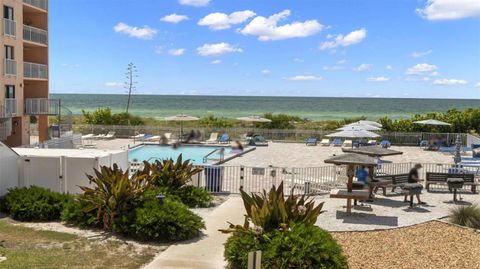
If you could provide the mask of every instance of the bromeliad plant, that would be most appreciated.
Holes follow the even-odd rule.
[[[254,226],[253,232],[259,234],[279,229],[284,231],[288,230],[288,226],[293,223],[308,225],[314,225],[318,217],[322,212],[323,202],[316,206],[313,200],[308,198],[304,195],[300,196],[296,196],[292,195],[285,199],[283,189],[283,181],[277,189],[274,185],[268,193],[264,190],[262,194],[248,194],[241,189],[241,194],[246,211],[246,218],[243,226],[230,224],[229,230],[220,230],[225,233],[248,231],[250,220]]]
[[[112,230],[116,217],[127,213],[134,208],[135,203],[140,201],[143,193],[151,187],[151,180],[149,176],[137,174],[129,179],[128,171],[124,171],[114,164],[112,168],[103,165],[100,170],[94,169],[95,176],[86,175],[95,188],[85,187],[80,187],[84,193],[79,195],[78,199],[83,206],[83,211],[88,214],[93,212],[99,224],[102,225],[104,230]]]

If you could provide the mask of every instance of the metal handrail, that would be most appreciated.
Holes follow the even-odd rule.
[[[220,161],[223,161],[224,160],[224,156],[225,152],[224,154],[225,149],[222,147],[223,148],[219,148],[214,150],[203,157],[203,163],[207,163],[208,159],[208,157],[212,155],[213,154],[218,151],[220,154]]]
[[[48,5],[47,0],[23,0],[24,3],[46,11],[48,10]]]
[[[42,29],[26,25],[24,25],[23,28],[23,36],[24,40],[25,40],[46,45],[48,40],[48,35],[47,31]]]
[[[4,74],[7,75],[17,75],[16,61],[12,59],[5,59],[4,62]]]
[[[13,116],[17,114],[17,99],[13,98],[8,98],[4,100],[5,106],[5,115]]]
[[[30,115],[59,115],[60,111],[60,100],[56,99],[40,98],[28,98],[26,99],[25,100],[25,114]]]
[[[30,78],[47,79],[48,75],[47,65],[34,63],[26,62],[24,62],[24,77],[26,78]]]
[[[4,19],[4,35],[12,37],[16,37],[16,22],[13,20],[8,19]]]

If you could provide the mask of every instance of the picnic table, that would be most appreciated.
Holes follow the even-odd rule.
[[[351,213],[352,205],[352,200],[367,200],[369,197],[369,191],[367,190],[353,190],[349,192],[347,189],[332,189],[330,193],[330,198],[347,199],[347,205],[346,207],[347,213]]]

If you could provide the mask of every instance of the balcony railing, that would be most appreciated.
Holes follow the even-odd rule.
[[[24,77],[26,78],[43,79],[47,79],[48,75],[47,65],[33,63],[25,62],[24,65]]]
[[[7,75],[15,75],[17,74],[16,61],[11,59],[5,59],[4,62],[4,74]]]
[[[58,115],[60,111],[60,100],[56,99],[40,98],[28,98],[26,99],[25,100],[25,114],[30,115]]]
[[[6,115],[15,116],[17,113],[17,99],[12,98],[9,98],[5,99],[5,113]]]
[[[0,141],[3,141],[7,139],[12,133],[12,120],[13,119],[9,118],[6,120],[0,120]]]
[[[36,7],[40,9],[42,9],[46,11],[48,10],[48,7],[47,0],[23,0],[23,2],[29,5]]]
[[[16,37],[16,22],[12,20],[8,19],[5,19],[3,20],[4,24],[4,34],[5,36]]]
[[[23,30],[23,36],[24,40],[37,43],[43,44],[47,45],[48,39],[47,31],[37,28],[30,26],[24,25]]]

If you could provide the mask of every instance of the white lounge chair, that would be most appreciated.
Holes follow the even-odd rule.
[[[157,135],[155,136],[145,136],[144,141],[158,141],[160,138],[161,137]]]
[[[210,134],[210,137],[207,141],[206,139],[206,143],[217,143],[218,141],[218,133],[215,132]]]
[[[91,139],[94,137],[94,134],[89,134],[85,135],[82,135],[82,140]]]
[[[128,138],[133,139],[141,139],[145,137],[145,134],[138,134],[134,136],[131,136]]]
[[[322,139],[320,143],[321,146],[330,146],[330,140],[328,139]]]
[[[107,140],[116,138],[115,137],[115,132],[113,131],[109,132],[108,131],[107,135],[106,135],[101,139],[105,139]]]
[[[102,139],[107,135],[103,134],[100,134],[93,136],[92,139]]]
[[[368,140],[368,145],[377,145],[377,141],[375,140]]]
[[[353,140],[345,140],[342,145],[344,147],[352,147],[353,142],[351,141]]]

